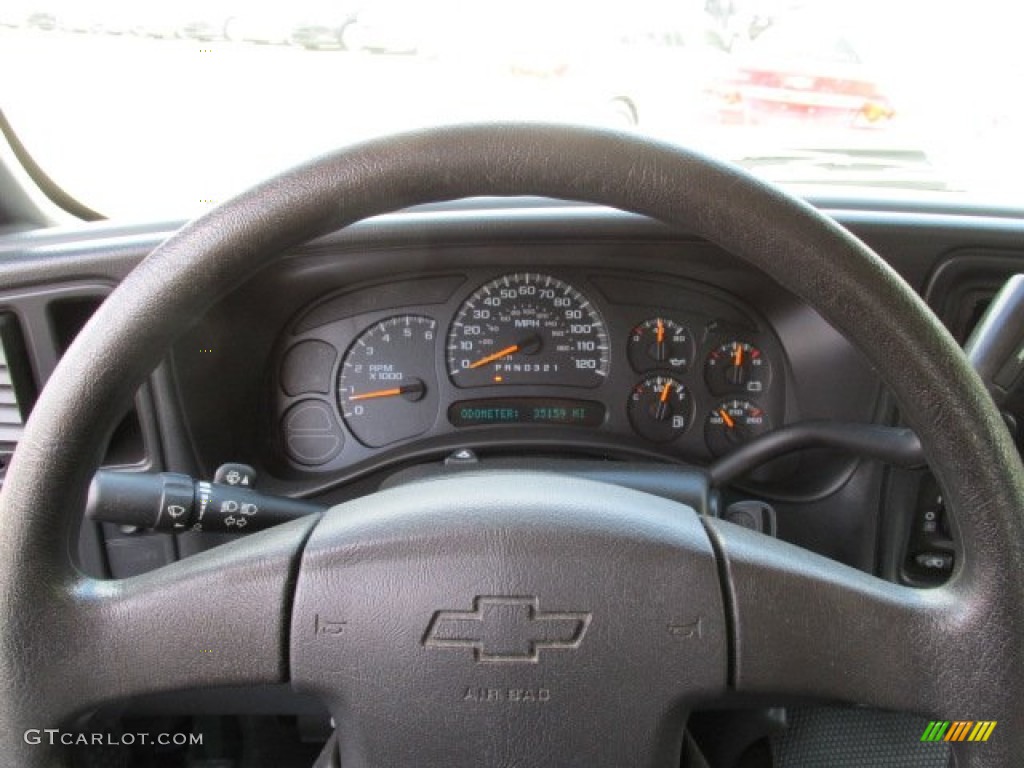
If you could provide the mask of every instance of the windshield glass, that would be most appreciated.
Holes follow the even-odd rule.
[[[955,196],[1019,205],[1024,110],[1017,86],[1024,67],[1014,51],[1016,8],[989,0],[965,4],[890,3],[879,0],[619,0],[519,0],[515,3],[450,0],[296,0],[275,4],[222,0],[183,0],[161,3],[121,0],[5,0],[0,6],[0,105],[35,160],[71,195],[108,216],[157,218],[195,215],[256,181],[317,154],[374,135],[443,123],[502,119],[563,121],[616,127],[687,145],[737,162],[798,192],[834,186],[874,195]]]

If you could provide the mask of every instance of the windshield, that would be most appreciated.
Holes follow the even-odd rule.
[[[687,145],[739,163],[798,192],[836,186],[870,195],[956,196],[1019,205],[1024,110],[1017,86],[1024,67],[1014,52],[1016,10],[1008,3],[936,4],[849,0],[794,2],[784,0],[519,0],[515,3],[450,0],[293,0],[275,5],[234,0],[179,0],[163,3],[116,0],[5,0],[0,7],[0,105],[32,157],[68,193],[107,216],[147,218],[192,216],[277,171],[323,152],[375,135],[444,123],[487,120],[546,120],[611,126]]]

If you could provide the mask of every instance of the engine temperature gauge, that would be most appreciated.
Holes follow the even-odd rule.
[[[750,401],[735,399],[720,403],[710,412],[705,429],[705,436],[708,447],[715,456],[724,455],[738,446],[771,429],[771,424],[764,410]]]
[[[689,392],[683,384],[673,377],[659,375],[647,378],[635,386],[629,398],[628,407],[629,418],[635,431],[643,437],[654,442],[667,442],[681,435],[690,425],[693,415],[693,405]]]

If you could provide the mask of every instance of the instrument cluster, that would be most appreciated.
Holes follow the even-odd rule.
[[[279,450],[290,465],[305,471],[325,472],[421,442],[455,442],[471,446],[560,441],[586,449],[615,446],[703,462],[725,454],[784,421],[785,360],[776,337],[749,307],[713,287],[661,276],[555,271],[477,272],[392,280],[385,286],[369,285],[330,297],[304,312],[281,343],[274,390]]]

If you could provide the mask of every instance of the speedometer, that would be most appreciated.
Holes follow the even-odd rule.
[[[608,339],[606,329],[598,311],[583,294],[568,284],[548,275],[533,273],[515,273],[493,280],[477,290],[464,302],[452,324],[447,341],[447,367],[453,382],[460,387],[530,384],[597,387],[608,373]]]

